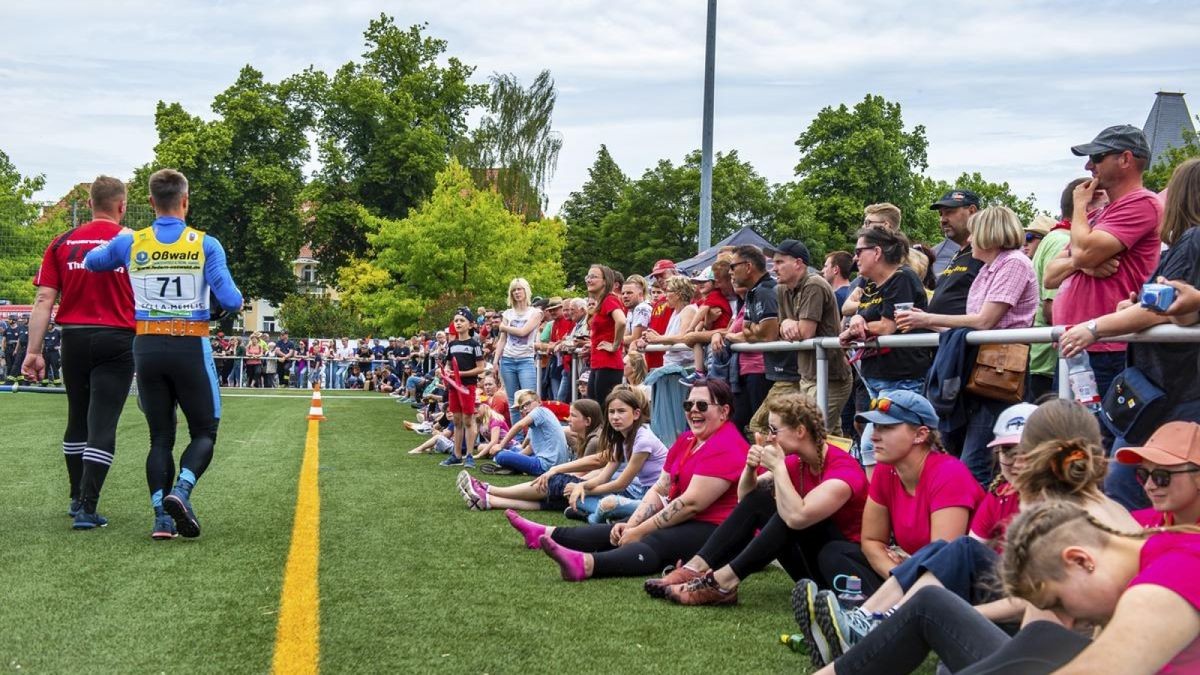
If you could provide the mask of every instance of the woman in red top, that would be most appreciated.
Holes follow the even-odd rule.
[[[540,548],[558,563],[564,580],[581,581],[592,577],[643,576],[657,572],[672,561],[692,557],[733,510],[737,502],[737,481],[742,471],[749,446],[730,422],[732,395],[726,382],[714,380],[697,382],[684,403],[690,428],[671,446],[661,475],[627,523],[566,528],[547,527],[524,519],[511,510],[505,513],[513,527],[522,533],[528,548]]]
[[[624,364],[622,347],[626,321],[622,301],[612,291],[616,278],[612,269],[602,265],[593,265],[585,277],[585,282],[590,299],[596,301],[596,309],[590,321],[590,375],[588,383],[588,398],[598,401],[605,401],[612,389],[622,381]]]
[[[681,605],[736,604],[738,587],[744,579],[777,558],[792,578],[798,580],[816,569],[819,551],[831,540],[858,540],[868,485],[866,475],[859,463],[844,451],[827,443],[823,414],[811,398],[801,394],[789,394],[771,402],[768,418],[770,436],[751,448],[738,485],[739,505],[691,560],[660,578],[646,581],[644,588],[651,596],[667,598]]]

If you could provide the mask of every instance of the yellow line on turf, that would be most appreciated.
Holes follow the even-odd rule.
[[[318,577],[319,545],[318,436],[319,422],[311,419],[308,424],[304,455],[300,474],[292,537],[284,575],[272,668],[275,675],[317,673],[319,669],[319,594]]]

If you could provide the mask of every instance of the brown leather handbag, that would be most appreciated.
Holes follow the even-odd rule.
[[[966,386],[966,391],[974,395],[1007,403],[1018,403],[1024,400],[1026,376],[1029,362],[1029,344],[986,344],[979,347],[975,365]]]

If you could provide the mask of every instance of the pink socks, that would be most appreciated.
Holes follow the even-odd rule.
[[[563,580],[576,582],[588,579],[584,561],[585,554],[562,546],[553,541],[550,537],[544,535],[539,539],[542,550],[559,565]]]
[[[527,520],[518,515],[517,512],[511,509],[506,509],[505,515],[512,527],[521,533],[528,549],[539,549],[541,546],[539,540],[544,534],[547,529],[546,526]]]

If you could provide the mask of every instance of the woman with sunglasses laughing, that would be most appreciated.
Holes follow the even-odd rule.
[[[1176,421],[1161,426],[1142,447],[1126,447],[1116,453],[1117,462],[1127,465],[1136,465],[1135,475],[1152,503],[1152,508],[1133,512],[1133,517],[1144,527],[1172,526],[1178,524],[1200,524],[1200,423]]]
[[[737,502],[737,482],[744,466],[749,446],[731,422],[732,394],[724,380],[701,380],[694,384],[683,404],[689,428],[670,447],[662,473],[627,523],[564,527],[545,526],[525,519],[510,510],[505,513],[511,525],[521,533],[528,548],[540,548],[559,565],[563,580],[581,581],[594,577],[644,576],[657,572],[673,561],[691,558],[734,509]]]

